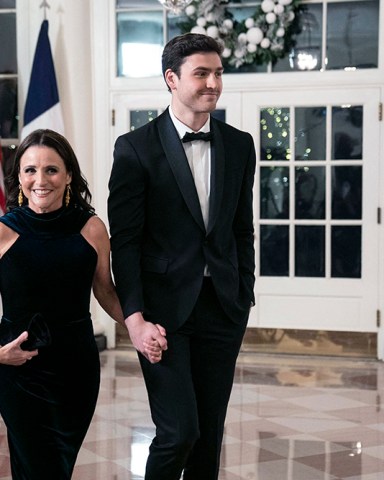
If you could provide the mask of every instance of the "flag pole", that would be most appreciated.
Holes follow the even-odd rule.
[[[47,18],[47,7],[49,10],[50,6],[46,0],[42,0],[44,1],[40,4],[40,8],[44,8],[44,20],[48,19]]]

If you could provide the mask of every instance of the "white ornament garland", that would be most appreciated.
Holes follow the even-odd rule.
[[[187,20],[179,23],[182,32],[200,33],[208,35],[220,42],[224,48],[222,57],[224,64],[237,68],[245,64],[275,62],[279,58],[283,58],[292,47],[294,42],[293,34],[295,33],[297,14],[300,9],[300,0],[264,0],[256,9],[252,16],[240,22],[236,21],[228,9],[229,0],[194,0],[185,9]]]

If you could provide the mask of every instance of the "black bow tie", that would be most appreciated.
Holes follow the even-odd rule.
[[[183,138],[182,137],[182,142],[184,143],[197,140],[209,141],[212,140],[212,133],[210,132],[205,132],[207,133],[201,132],[196,132],[198,133],[190,132],[186,132]]]

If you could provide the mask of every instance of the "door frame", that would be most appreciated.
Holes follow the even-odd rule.
[[[383,357],[383,341],[381,331],[376,324],[376,313],[383,308],[379,294],[383,280],[382,251],[382,227],[377,222],[377,209],[380,205],[380,194],[382,187],[380,180],[381,166],[379,160],[382,149],[380,137],[381,124],[377,113],[381,99],[381,89],[377,87],[367,88],[308,88],[298,90],[288,89],[278,92],[273,89],[244,94],[242,129],[252,132],[257,150],[259,145],[259,123],[255,119],[259,117],[260,108],[272,106],[287,107],[292,105],[297,106],[356,104],[364,105],[364,116],[363,133],[364,137],[373,136],[375,145],[369,143],[363,153],[363,183],[363,238],[362,242],[364,264],[361,281],[349,279],[331,279],[339,293],[345,290],[344,301],[346,310],[355,321],[351,326],[349,321],[342,322],[342,316],[338,318],[339,326],[332,321],[323,321],[317,324],[307,324],[308,309],[312,309],[315,321],[319,322],[323,317],[321,312],[324,306],[324,298],[321,294],[324,283],[324,279],[298,279],[261,277],[257,275],[255,291],[256,297],[256,307],[251,310],[249,327],[306,329],[321,330],[343,330],[375,332],[379,334],[378,359]],[[255,204],[256,230],[258,232],[259,172],[258,165],[255,181]],[[372,157],[376,161],[376,171],[375,176],[366,164]],[[332,313],[336,296],[331,292],[328,311]],[[366,267],[376,272],[370,274],[370,288],[364,280],[367,276]],[[356,301],[356,296],[365,289],[363,302]],[[367,248],[373,248],[375,254],[367,254]],[[277,291],[283,299],[279,304]],[[281,323],[283,316],[287,323]],[[312,162],[313,166],[317,166],[317,162]],[[293,142],[293,131],[290,136]],[[368,203],[370,208],[364,208]],[[305,295],[298,293],[305,291]],[[368,202],[367,195],[371,196]],[[354,288],[351,292],[351,284]]]

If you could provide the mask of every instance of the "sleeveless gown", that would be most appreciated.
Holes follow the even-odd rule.
[[[76,207],[65,208],[45,214],[37,214],[27,207],[20,207],[1,217],[0,221],[18,233],[19,237],[0,260],[0,290],[3,306],[3,318],[10,322],[31,318],[35,313],[41,313],[48,325],[52,339],[51,346],[39,348],[39,354],[21,366],[0,365],[0,411],[7,428],[13,480],[67,480],[71,478],[76,458],[89,426],[95,409],[99,389],[100,373],[100,363],[90,315],[90,297],[93,277],[97,261],[97,253],[79,232],[92,214]]]

